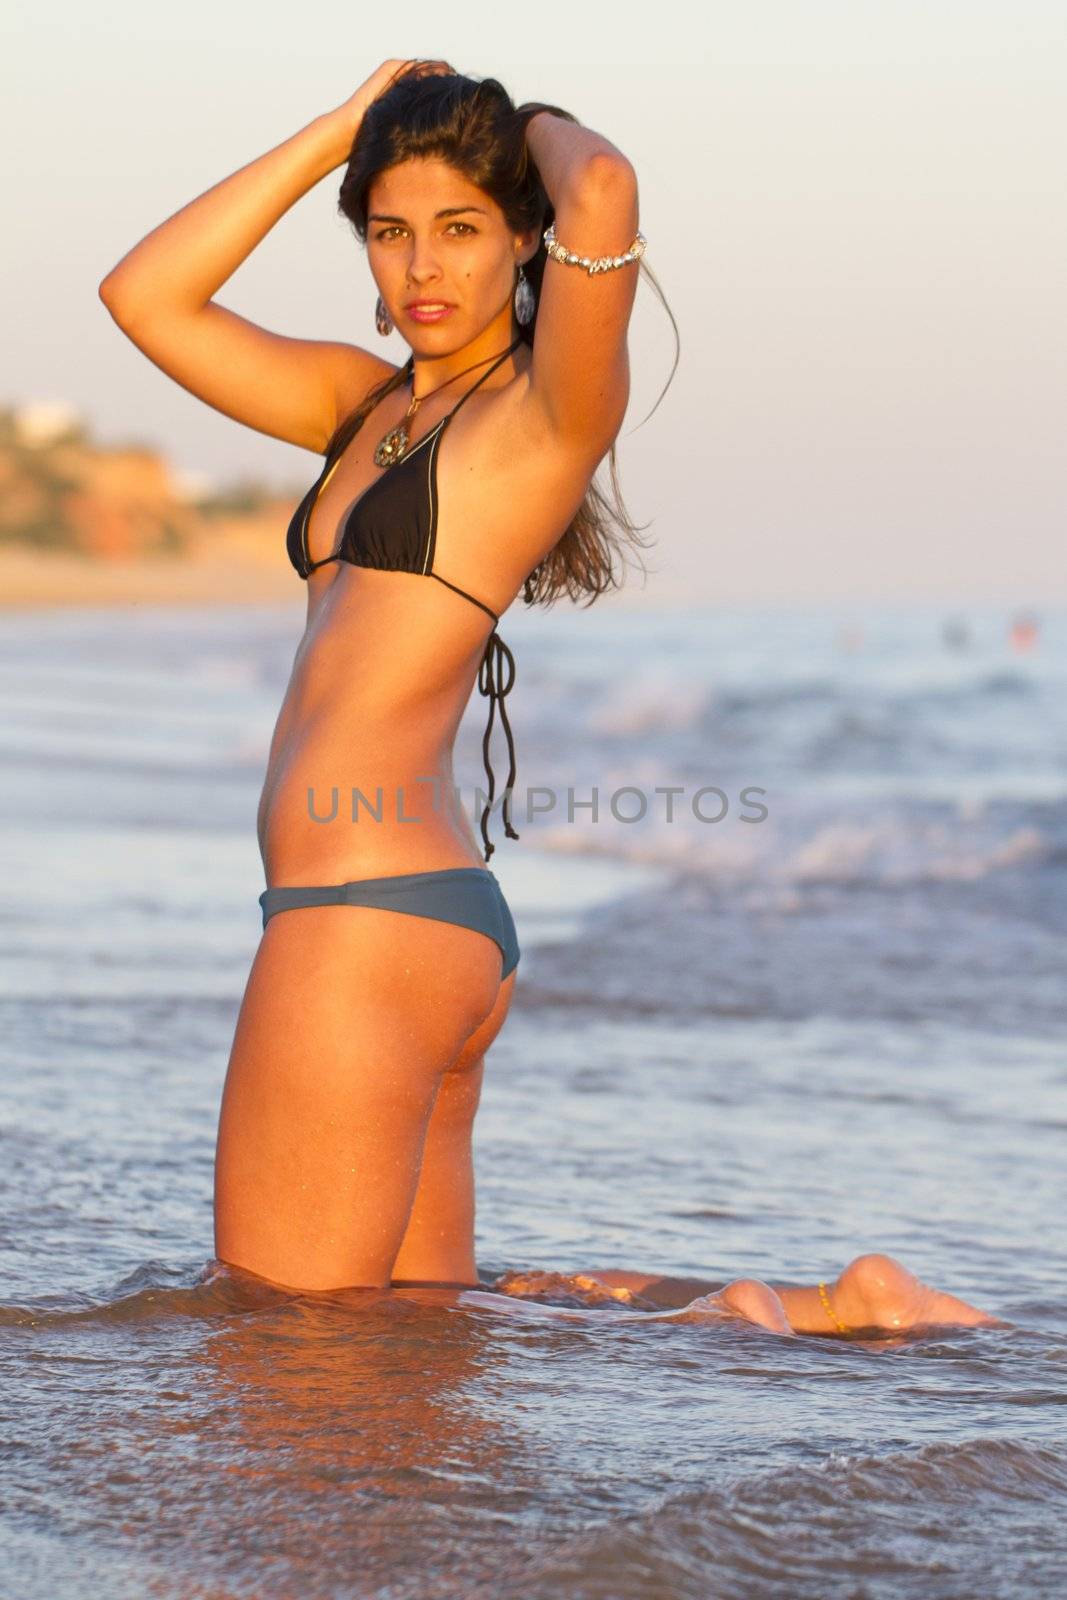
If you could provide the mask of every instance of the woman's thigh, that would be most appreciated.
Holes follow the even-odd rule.
[[[493,1009],[500,990],[500,951],[483,933],[426,918],[368,907],[326,906],[279,912],[265,928],[241,1004],[222,1100],[216,1161],[216,1256],[292,1288],[387,1285],[416,1194],[426,1132],[442,1076]]]
[[[502,1028],[510,1007],[517,975],[514,969],[501,985],[491,1013],[465,1043],[457,1059],[442,1076],[430,1116],[417,1189],[407,1228],[391,1272],[394,1283],[431,1281],[474,1283],[478,1281],[474,1252],[475,1184],[472,1150],[473,1126],[480,1099],[484,1070],[484,1055]]]

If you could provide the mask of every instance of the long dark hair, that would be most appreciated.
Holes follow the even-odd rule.
[[[367,108],[355,138],[339,193],[338,210],[348,219],[361,243],[366,244],[369,191],[372,180],[385,169],[413,158],[440,158],[495,201],[512,232],[543,231],[554,218],[554,210],[526,145],[526,124],[539,110],[576,122],[577,118],[558,107],[530,102],[516,108],[504,87],[494,78],[478,80],[460,74],[415,72],[400,77]],[[551,605],[562,592],[574,600],[588,594],[587,605],[611,587],[620,587],[619,558],[625,559],[624,545],[645,547],[641,534],[648,524],[634,524],[622,500],[614,441],[609,452],[611,499],[592,482],[566,531],[524,582],[525,603]],[[397,372],[375,387],[343,421],[328,445],[327,456],[348,443],[379,400],[411,377],[413,356]],[[524,267],[538,304],[547,255],[542,237],[535,254]],[[675,329],[677,355],[664,394],[678,362],[677,325],[658,283],[642,259],[638,269],[651,282]],[[537,314],[519,332],[532,348]]]

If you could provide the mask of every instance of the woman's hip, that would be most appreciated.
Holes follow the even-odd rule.
[[[501,887],[491,869],[467,866],[365,877],[338,883],[269,886],[259,897],[265,930],[271,918],[282,911],[325,906],[367,907],[444,922],[471,929],[491,938],[501,951],[501,982],[516,968],[521,955],[513,917]]]

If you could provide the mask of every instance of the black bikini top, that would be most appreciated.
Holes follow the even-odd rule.
[[[516,339],[424,438],[411,447],[358,497],[340,522],[338,548],[320,561],[311,561],[307,543],[308,522],[322,488],[337,465],[354,434],[350,432],[332,452],[328,449],[321,474],[295,510],[287,532],[287,549],[291,563],[302,580],[320,567],[338,560],[363,568],[415,573],[436,579],[487,613],[494,620],[479,670],[478,687],[489,699],[489,716],[483,740],[483,759],[488,780],[487,799],[480,822],[487,863],[495,848],[488,838],[488,821],[495,793],[495,781],[488,748],[498,702],[509,753],[509,773],[502,806],[506,837],[519,839],[510,819],[510,802],[516,774],[514,742],[504,700],[514,684],[515,660],[496,629],[500,618],[489,606],[433,571],[438,515],[436,460],[441,438],[450,420],[470,396],[515,350],[522,339]]]

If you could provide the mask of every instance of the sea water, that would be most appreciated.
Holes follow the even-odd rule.
[[[3,877],[0,881],[0,1593],[4,1600],[563,1597],[641,1600],[681,1597],[1055,1597],[1067,1591],[1065,1196],[1067,865],[1067,617],[1048,612],[1030,648],[1012,641],[1007,611],[971,609],[962,628],[933,609],[655,611],[602,605],[506,615],[518,672],[508,703],[519,755],[514,843],[493,818],[494,868],[513,908],[523,954],[510,1020],[490,1052],[476,1134],[479,1270],[625,1268],[703,1278],[813,1284],[864,1251],[883,1250],[1012,1326],[932,1330],[889,1343],[777,1336],[743,1322],[679,1325],[591,1309],[577,1317],[514,1315],[440,1291],[300,1296],[212,1274],[211,1186],[216,1115],[237,1009],[261,929],[255,815],[270,734],[301,627],[296,608],[128,608],[9,614],[0,628]],[[476,693],[461,733],[456,774],[476,818],[485,704]]]

